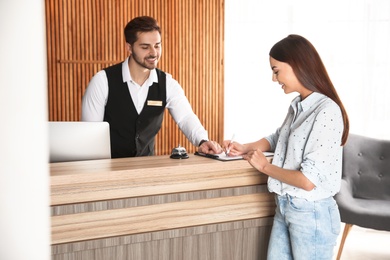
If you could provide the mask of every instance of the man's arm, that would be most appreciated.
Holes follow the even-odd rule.
[[[108,95],[108,83],[105,71],[103,70],[95,75],[90,81],[86,90],[83,96],[82,101],[81,121],[92,121],[90,122],[99,121],[103,121],[105,108],[106,103]]]
[[[199,147],[199,151],[205,153],[219,153],[223,152],[223,151],[219,144],[213,141],[209,141],[207,132],[201,123],[198,117],[194,113],[190,104],[181,87],[178,82],[171,77],[171,75],[167,74],[167,107],[170,113],[177,124],[181,130],[192,144]]]

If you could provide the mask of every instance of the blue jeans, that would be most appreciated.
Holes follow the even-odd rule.
[[[316,201],[309,201],[287,195],[282,196],[276,195],[275,198],[277,206],[270,239],[267,258],[269,260],[285,260],[289,259],[302,260],[316,260],[321,259],[332,260],[334,248],[337,243],[338,235],[340,231],[340,216],[338,207],[333,197]]]

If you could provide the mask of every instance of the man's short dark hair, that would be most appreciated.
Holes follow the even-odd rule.
[[[127,24],[124,30],[124,33],[127,44],[128,43],[132,46],[136,40],[137,42],[138,36],[138,32],[147,32],[158,31],[161,35],[161,30],[157,22],[154,18],[147,16],[141,16],[133,19]]]

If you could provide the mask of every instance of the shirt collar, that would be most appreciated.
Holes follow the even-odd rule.
[[[131,75],[130,72],[128,65],[129,58],[128,56],[122,64],[122,74],[123,82],[127,82],[132,81]],[[147,80],[147,82],[150,82],[149,86],[150,85],[152,85],[154,81],[155,82],[158,83],[158,79],[156,70],[154,69],[152,69],[150,74]]]
[[[319,103],[317,102],[319,101],[325,97],[326,96],[322,94],[317,92],[314,92],[308,96],[302,101],[300,96],[298,96],[293,100],[291,105],[292,105],[293,108],[297,108],[302,111],[305,111],[309,109],[315,104]]]

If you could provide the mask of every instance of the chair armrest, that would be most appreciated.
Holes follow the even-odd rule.
[[[343,179],[341,181],[341,185],[339,193],[335,195],[335,199],[339,207],[345,208],[349,208],[354,198],[353,197],[352,190],[352,186],[347,180]]]

